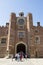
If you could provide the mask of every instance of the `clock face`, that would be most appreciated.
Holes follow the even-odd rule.
[[[19,19],[18,22],[19,25],[24,25],[24,20],[23,19]]]

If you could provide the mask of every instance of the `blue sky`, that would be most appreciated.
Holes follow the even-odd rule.
[[[11,11],[12,12],[16,13],[16,16],[18,16],[19,12],[21,11],[25,12],[24,13],[26,17],[27,15],[30,11],[33,15],[33,21],[34,25],[36,25],[38,20],[43,27],[43,0],[0,0],[0,24],[1,26],[6,24],[6,22],[9,22],[10,16]]]

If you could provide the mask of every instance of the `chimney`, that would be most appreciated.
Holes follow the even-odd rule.
[[[40,26],[40,22],[37,22],[37,26]]]
[[[6,23],[6,27],[10,26],[9,25],[9,23]]]

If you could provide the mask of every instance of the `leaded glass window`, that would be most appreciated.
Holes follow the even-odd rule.
[[[24,38],[25,34],[24,32],[20,32],[18,33],[19,37],[20,38]]]

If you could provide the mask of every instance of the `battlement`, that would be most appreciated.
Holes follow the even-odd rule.
[[[33,18],[32,13],[29,12],[27,15],[27,16],[29,19],[31,27],[33,24]],[[18,17],[16,17],[16,14],[17,13],[11,12],[10,16],[10,20],[14,20],[15,18],[15,17],[18,18]],[[0,26],[0,28],[4,28],[9,26],[9,23],[6,23],[5,27],[4,25],[2,26]],[[19,12],[19,16],[21,17],[25,15],[24,14],[23,12]],[[40,22],[37,22],[37,26],[40,26]],[[42,27],[42,26],[41,25],[41,27]]]
[[[0,26],[0,28],[5,28],[7,26],[2,25],[4,26]]]
[[[4,25],[0,26],[0,28],[5,28],[9,26],[9,23],[6,23],[5,27]]]

